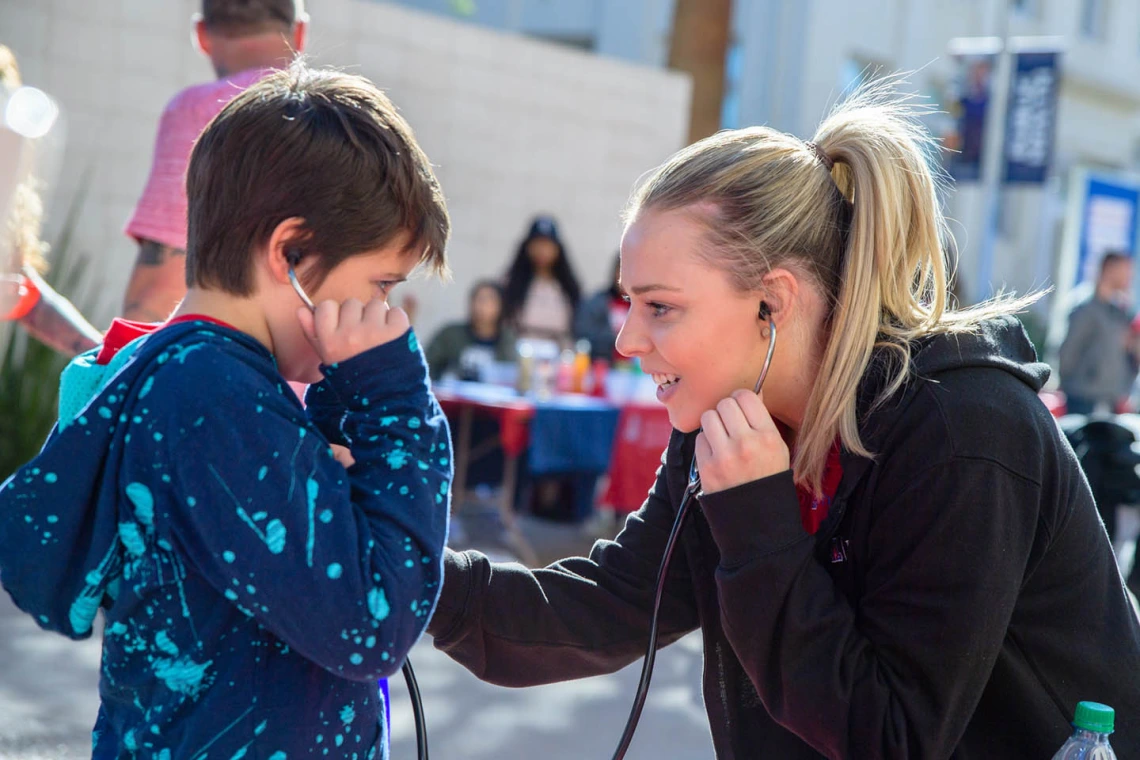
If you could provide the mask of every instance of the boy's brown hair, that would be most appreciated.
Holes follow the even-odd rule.
[[[390,244],[403,231],[410,235],[409,247],[435,274],[446,275],[445,248],[451,226],[442,191],[428,160],[416,142],[411,129],[386,96],[365,78],[329,69],[311,68],[299,60],[289,68],[269,75],[230,101],[206,128],[193,149],[187,173],[188,227],[186,274],[188,287],[216,288],[242,297],[253,292],[252,258],[282,221],[296,216],[305,219],[303,234],[290,244],[318,262],[304,276],[306,287],[317,288],[331,270],[347,258]]]
[[[207,29],[212,33],[232,37],[239,37],[280,30],[284,31],[291,27],[298,19],[304,19],[303,0],[202,0],[201,17]]]

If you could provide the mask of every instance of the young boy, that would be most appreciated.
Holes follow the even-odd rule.
[[[297,65],[263,79],[229,103],[200,137],[189,166],[188,294],[173,318],[154,332],[132,339],[138,327],[119,321],[99,351],[80,356],[64,374],[60,421],[40,455],[0,487],[0,577],[13,600],[44,627],[78,639],[90,635],[98,608],[105,616],[100,710],[94,734],[94,758],[373,758],[386,756],[383,711],[376,680],[395,672],[426,625],[439,590],[449,503],[450,441],[444,417],[430,392],[424,358],[403,311],[387,307],[386,297],[420,262],[442,273],[449,222],[440,188],[410,129],[381,92],[359,77]],[[332,442],[349,446],[356,463],[346,471],[329,453]],[[314,383],[304,410],[285,380]],[[301,291],[314,299],[314,312],[302,305]]]

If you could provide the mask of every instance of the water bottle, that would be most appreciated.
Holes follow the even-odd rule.
[[[1108,736],[1114,730],[1114,709],[1099,703],[1086,701],[1078,703],[1073,722],[1074,731],[1072,735],[1054,756],[1052,760],[1116,760],[1116,756],[1109,742]]]

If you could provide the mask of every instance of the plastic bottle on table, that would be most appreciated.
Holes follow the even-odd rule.
[[[1109,742],[1109,736],[1114,730],[1114,709],[1101,703],[1083,701],[1077,705],[1073,723],[1074,731],[1072,735],[1054,756],[1052,760],[1116,760],[1116,756]]]

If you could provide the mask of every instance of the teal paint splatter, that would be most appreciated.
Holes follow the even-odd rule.
[[[363,661],[363,657],[358,653],[354,653],[349,658],[350,662],[354,665],[360,665]]]
[[[419,344],[414,332],[409,331],[408,340],[408,346],[409,350],[413,353],[419,353]]]
[[[411,559],[407,559],[406,561],[405,559],[405,567],[410,568],[414,567],[414,563]]]
[[[265,541],[271,553],[276,554],[281,554],[285,546],[286,534],[286,528],[280,520],[274,519],[267,524]]]
[[[136,557],[141,556],[145,551],[145,544],[137,524],[133,522],[124,522],[119,524],[119,538],[130,554]]]
[[[287,760],[287,755],[283,752],[279,751],[271,755],[268,760]]]
[[[168,634],[164,631],[159,631],[155,638],[155,644],[158,649],[173,657],[177,657],[179,653],[178,647],[169,639]]]
[[[224,596],[231,601],[237,601],[238,595],[232,589],[228,589],[224,592]]]
[[[421,427],[422,423],[421,419],[418,417],[410,417],[407,423],[408,429],[417,429]]]
[[[59,519],[57,515],[49,515],[45,517],[47,522],[53,524],[57,523]]]
[[[223,552],[223,558],[225,562],[229,563],[233,563],[236,559],[236,555],[231,551],[227,550]]]
[[[343,570],[341,565],[337,563],[331,563],[327,569],[327,574],[330,579],[337,579],[341,577]]]
[[[154,380],[154,375],[148,377],[138,395],[139,399],[145,398],[153,388]]]
[[[99,606],[99,597],[93,596],[81,596],[72,603],[69,612],[69,621],[73,629],[79,634],[84,634],[90,631]]]
[[[204,687],[204,682],[207,671],[212,664],[212,660],[202,663],[198,663],[185,656],[173,660],[165,659],[156,660],[154,664],[154,672],[157,677],[164,682],[169,689],[190,696],[196,696]]]
[[[148,487],[142,483],[132,482],[125,487],[126,495],[134,506],[137,517],[142,524],[148,526],[153,525],[154,505],[153,495]]]
[[[161,442],[163,439],[163,435],[159,432],[155,432],[153,435],[154,440],[157,442]]]
[[[106,407],[99,407],[98,412],[99,416],[106,420],[110,420],[113,415],[110,409]]]
[[[49,472],[44,475],[44,481],[49,484],[55,484],[58,480],[58,476],[53,472]]]
[[[398,470],[405,466],[410,459],[410,455],[406,449],[394,449],[386,455],[386,460],[389,466],[393,470]]]
[[[354,708],[351,704],[345,706],[340,713],[340,719],[345,725],[352,723],[355,718],[355,712]]]
[[[263,466],[259,469],[258,476],[258,480],[263,482],[268,472],[268,466]]]
[[[390,613],[390,607],[383,589],[379,588],[374,588],[369,592],[368,599],[368,604],[369,610],[373,618],[377,620],[385,620]]]
[[[333,514],[331,510],[325,509],[320,513],[319,518],[321,522],[327,524],[331,522],[333,518]]]
[[[308,510],[309,533],[307,543],[307,563],[310,568],[313,567],[313,555],[315,540],[315,527],[314,522],[316,502],[319,492],[319,484],[311,477],[307,479],[306,487]]]
[[[379,421],[380,427],[388,427],[398,422],[400,417],[392,415],[394,416],[388,416],[382,417]]]

